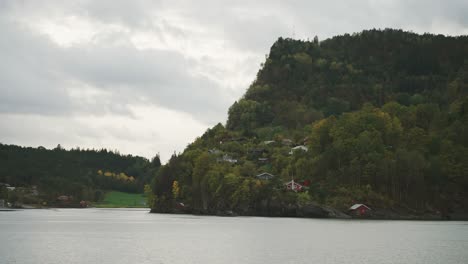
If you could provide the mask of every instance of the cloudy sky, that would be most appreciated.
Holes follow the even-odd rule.
[[[323,39],[339,34],[356,32],[364,29],[393,27],[407,30],[455,35],[468,34],[468,1],[392,0],[319,1],[305,0],[279,1],[228,1],[214,0],[206,1],[84,0],[72,1],[0,0],[0,143],[52,148],[59,144],[65,147],[100,148],[116,149],[122,153],[140,155],[150,158],[159,152],[163,160],[167,160],[174,151],[181,152],[185,146],[211,126],[219,122],[225,123],[228,107],[243,94],[253,80],[271,45],[279,36],[305,39],[317,36]]]

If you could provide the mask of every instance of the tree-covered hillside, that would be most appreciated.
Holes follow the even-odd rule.
[[[428,34],[420,35],[399,30],[367,30],[357,34],[338,36],[322,41],[304,41],[280,38],[274,44],[255,80],[242,98],[231,106],[226,126],[219,124],[192,143],[182,154],[175,156],[159,171],[152,187],[155,195],[153,202],[153,211],[171,211],[180,201],[192,211],[212,213],[225,210],[248,214],[281,214],[288,207],[314,202],[331,206],[343,210],[357,202],[368,204],[372,207],[389,209],[402,208],[411,211],[446,215],[468,209],[468,36],[450,37]],[[287,192],[284,183],[293,179],[304,186],[301,192]],[[274,177],[268,181],[255,176],[265,171]]]
[[[446,108],[461,95],[466,94],[468,58],[468,37],[447,37],[440,35],[419,35],[398,30],[371,30],[356,34],[339,36],[320,42],[308,42],[281,38],[273,45],[264,65],[257,75],[257,79],[247,91],[244,97],[229,109],[228,129],[247,130],[265,126],[281,126],[285,128],[296,129],[328,116],[358,110],[367,102],[379,108],[391,100],[406,106],[433,103],[441,107]]]
[[[37,186],[42,201],[55,201],[59,195],[72,195],[76,201],[84,200],[97,201],[103,198],[103,190],[116,190],[130,192],[142,192],[144,184],[149,183],[161,164],[157,155],[151,162],[145,158],[129,155],[124,155],[104,149],[98,150],[92,150],[76,149],[66,150],[58,146],[51,151],[42,147],[34,148],[0,144],[0,183],[16,187],[26,187]]]

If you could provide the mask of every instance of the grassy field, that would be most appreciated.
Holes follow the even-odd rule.
[[[145,208],[147,207],[146,203],[146,199],[143,194],[126,193],[122,192],[114,191],[110,191],[106,193],[103,201],[94,205],[95,207],[106,208]]]

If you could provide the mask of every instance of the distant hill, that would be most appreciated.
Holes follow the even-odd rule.
[[[158,173],[153,186],[154,197],[153,212],[174,211],[174,204],[182,201],[192,212],[209,213],[232,211],[239,214],[264,215],[284,215],[288,208],[313,203],[331,206],[344,211],[354,203],[365,203],[372,207],[388,210],[403,209],[407,212],[447,216],[468,210],[468,36],[452,37],[428,34],[421,35],[400,30],[366,30],[352,35],[347,34],[322,41],[305,41],[279,38],[274,44],[256,79],[243,96],[229,108],[229,115],[226,126],[218,124],[188,146],[181,155],[174,156]],[[304,186],[301,192],[288,192],[284,184],[292,179]],[[265,172],[274,176],[270,179],[255,176]]]
[[[258,128],[279,126],[291,129],[301,128],[327,116],[360,110],[364,104],[369,103],[376,107],[380,107],[389,102],[396,102],[405,106],[434,103],[443,110],[448,108],[460,95],[466,95],[467,54],[468,37],[448,37],[428,34],[420,35],[399,30],[370,30],[350,35],[337,36],[320,42],[311,42],[280,38],[273,44],[270,53],[256,79],[244,96],[229,109],[228,129],[237,130],[249,130]]]
[[[77,200],[97,201],[103,198],[103,190],[116,190],[130,192],[143,192],[143,185],[149,182],[161,164],[158,156],[151,162],[145,158],[129,155],[124,155],[104,149],[99,150],[79,149],[65,150],[59,146],[50,150],[43,147],[34,148],[0,144],[0,183],[16,187],[26,187],[37,186],[40,196],[40,200],[47,201],[54,201],[59,195],[71,195]],[[3,191],[2,196],[8,196]]]

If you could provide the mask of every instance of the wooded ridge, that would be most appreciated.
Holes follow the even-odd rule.
[[[187,147],[183,153],[173,156],[159,171],[147,190],[151,195],[152,211],[157,212],[172,212],[181,211],[215,214],[221,212],[250,215],[284,215],[287,210],[294,210],[312,203],[346,212],[352,204],[361,203],[376,209],[411,212],[415,214],[428,214],[446,217],[468,211],[468,36],[452,37],[428,34],[421,35],[400,30],[386,29],[382,30],[368,30],[350,35],[346,34],[321,41],[307,41],[279,38],[273,45],[255,80],[243,96],[230,107],[226,125],[219,124],[208,130]]]

